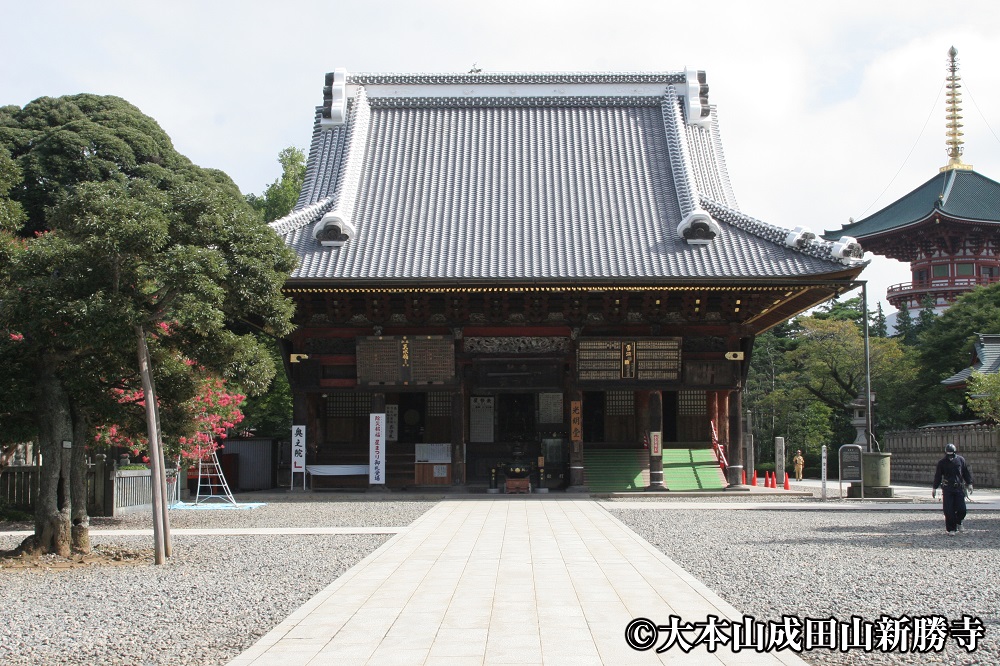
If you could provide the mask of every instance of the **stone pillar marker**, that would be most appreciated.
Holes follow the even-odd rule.
[[[779,487],[784,484],[785,470],[785,441],[784,437],[775,437],[775,476],[777,484]]]

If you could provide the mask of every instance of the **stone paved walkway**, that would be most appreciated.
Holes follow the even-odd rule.
[[[686,653],[675,647],[661,654],[634,651],[625,642],[625,628],[633,618],[645,617],[662,626],[675,614],[687,622],[704,622],[709,615],[741,621],[740,613],[604,510],[599,503],[585,498],[546,501],[493,499],[442,501],[300,608],[252,647],[232,661],[229,666],[266,666],[382,664],[532,664],[585,666],[591,664],[804,664],[792,653],[729,652],[722,648],[712,655],[703,644]]]

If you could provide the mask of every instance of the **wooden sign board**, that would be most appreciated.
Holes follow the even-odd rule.
[[[454,338],[447,336],[371,336],[358,338],[356,351],[358,384],[366,386],[379,385],[394,386],[441,384],[455,383],[455,366]]]
[[[580,381],[676,381],[680,379],[682,337],[663,337],[659,338],[614,339],[610,338],[586,338],[578,341],[577,360],[578,377]]]

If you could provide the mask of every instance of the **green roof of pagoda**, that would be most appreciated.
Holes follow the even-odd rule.
[[[923,221],[937,214],[964,220],[1000,223],[1000,184],[972,170],[953,169],[940,173],[903,197],[870,216],[834,231],[827,231],[822,237],[828,240],[836,240],[845,235],[861,241],[866,238],[902,229]]]

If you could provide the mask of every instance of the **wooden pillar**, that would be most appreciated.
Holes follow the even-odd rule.
[[[717,437],[719,436],[718,425],[718,408],[717,391],[706,391],[706,398],[708,418],[712,427],[713,427]]]
[[[730,445],[728,453],[730,464],[743,467],[745,463],[744,446],[744,436],[743,419],[741,416],[743,412],[742,403],[742,392],[738,389],[731,391],[730,402],[730,414],[729,427]]]
[[[648,391],[648,419],[645,429],[651,433],[659,433],[661,450],[659,455],[653,455],[653,439],[652,434],[649,437],[649,456],[650,484],[645,490],[650,491],[663,491],[668,490],[664,483],[662,452],[663,412],[661,391]]]
[[[717,421],[718,437],[721,448],[726,454],[728,459],[729,429],[729,391],[718,391],[716,394],[718,407],[717,408]]]

